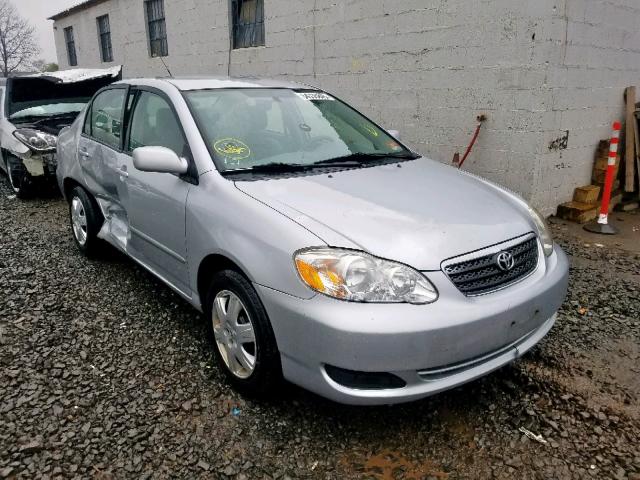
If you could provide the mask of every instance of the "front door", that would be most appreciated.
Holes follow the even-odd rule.
[[[123,155],[120,170],[126,172],[126,179],[119,187],[128,190],[119,195],[123,202],[128,219],[130,236],[127,248],[128,253],[152,269],[179,290],[188,295],[189,290],[189,277],[187,269],[185,227],[186,221],[185,212],[187,197],[192,185],[175,174],[144,172],[135,169],[130,155],[135,148],[146,146],[160,146],[172,149],[177,154],[184,157],[189,156],[189,149],[177,115],[166,98],[157,93],[141,90],[136,93],[130,124],[126,151],[127,155]]]

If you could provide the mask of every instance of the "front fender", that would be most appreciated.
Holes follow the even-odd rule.
[[[325,245],[321,239],[287,217],[250,197],[236,188],[233,182],[212,171],[201,176],[198,187],[191,189],[187,202],[186,219],[186,235],[190,266],[190,282],[194,297],[194,304],[199,305],[198,288],[198,269],[204,259],[211,254],[223,255],[238,265],[252,282],[300,298],[311,298],[316,294],[301,282],[296,270],[293,259],[294,252],[305,247]]]

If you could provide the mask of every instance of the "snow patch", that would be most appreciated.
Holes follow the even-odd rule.
[[[30,75],[27,77],[36,77],[50,80],[56,83],[75,83],[105,77],[117,77],[121,74],[122,68],[122,64],[114,67],[106,69],[90,69],[82,68],[58,71],[56,72],[47,72]]]

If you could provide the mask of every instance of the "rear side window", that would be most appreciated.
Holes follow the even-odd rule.
[[[99,94],[94,100],[91,107],[90,112],[89,132],[86,131],[87,124],[84,131],[97,140],[115,149],[120,149],[121,143],[122,124],[123,112],[126,90],[120,88],[107,90]]]
[[[147,146],[162,146],[170,149],[180,156],[186,156],[186,142],[177,117],[166,100],[160,96],[146,91],[142,91],[135,105],[130,128],[128,151],[132,151],[136,148]]]

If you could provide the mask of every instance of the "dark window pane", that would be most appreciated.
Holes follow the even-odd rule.
[[[103,62],[109,62],[113,61],[113,57],[111,40],[111,36],[109,20],[108,14],[103,16],[99,17],[98,16],[97,21],[99,38],[101,53],[101,57]]]
[[[234,48],[241,48],[264,45],[265,44],[264,25],[264,0],[233,0],[232,5],[233,29],[233,44]]]
[[[77,58],[73,31],[73,27],[68,27],[64,29],[64,35],[67,49],[68,57],[68,61],[70,66],[77,66]]]
[[[146,9],[148,25],[149,43],[151,56],[168,56],[168,48],[163,0],[146,0]]]

